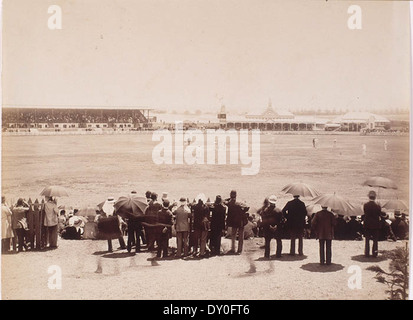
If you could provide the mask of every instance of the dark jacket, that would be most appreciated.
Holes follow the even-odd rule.
[[[346,239],[347,235],[346,236],[347,228],[347,223],[344,219],[344,217],[339,216],[337,217],[336,218],[336,222],[334,234],[335,237],[334,238],[338,240],[342,240]]]
[[[151,200],[148,204],[148,206],[145,212],[146,215],[155,216],[162,208],[162,204],[157,201],[155,201]]]
[[[299,230],[304,230],[305,224],[305,218],[307,214],[307,211],[304,202],[297,198],[295,198],[287,203],[283,209],[282,212],[286,218],[287,220],[287,224],[290,229]]]
[[[27,229],[27,223],[26,216],[28,209],[29,208],[21,206],[17,207],[17,206],[12,209],[12,215],[11,219],[12,223],[12,228],[14,229],[18,229],[22,228]]]
[[[334,226],[336,225],[337,221],[333,213],[327,210],[321,210],[315,214],[312,220],[311,225],[317,239],[330,240],[334,239]]]
[[[211,231],[219,231],[219,232],[225,229],[225,222],[227,206],[226,206],[222,204],[214,204],[211,208]]]
[[[241,203],[237,202],[235,198],[231,198],[233,199],[228,200],[226,204],[228,206],[227,221],[226,220],[227,227],[238,228],[239,228],[243,227],[246,223],[246,213],[244,209],[244,207]]]
[[[354,240],[360,237],[362,231],[360,222],[352,218],[351,220],[347,222],[347,230],[348,240]]]
[[[161,208],[163,209],[159,210],[156,216],[156,221],[158,224],[162,224],[163,225],[158,225],[153,228],[155,234],[161,234],[164,228],[167,227],[167,232],[166,232],[171,238],[172,227],[171,229],[173,222],[173,217],[172,213],[169,209],[165,208]],[[164,225],[168,225],[169,226],[164,226]]]
[[[397,238],[398,239],[403,239],[401,240],[408,239],[409,230],[409,226],[406,221],[405,221],[400,218],[396,218],[395,221],[392,222],[391,227],[394,234]]]
[[[193,211],[193,230],[198,230],[205,231],[209,229],[208,225],[210,217],[209,218],[210,213],[209,209],[205,204],[201,203],[197,203],[196,205],[192,207]]]
[[[363,207],[364,213],[363,217],[364,223],[364,228],[369,229],[380,229],[381,225],[380,220],[381,211],[381,207],[374,201],[370,201],[366,203],[365,203]]]
[[[282,236],[282,232],[281,227],[284,221],[282,211],[274,206],[268,206],[261,212],[262,221],[260,225],[263,229],[264,233],[264,237],[270,237],[279,238]],[[276,227],[277,228],[272,228],[272,227]]]

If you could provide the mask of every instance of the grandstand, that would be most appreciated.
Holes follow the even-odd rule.
[[[108,129],[143,129],[150,128],[152,122],[156,121],[156,118],[150,116],[151,109],[144,108],[126,109],[97,109],[45,108],[2,108],[2,126],[3,130],[14,129],[29,129],[33,128],[40,129],[54,129],[58,130],[63,129],[93,129],[97,128]]]

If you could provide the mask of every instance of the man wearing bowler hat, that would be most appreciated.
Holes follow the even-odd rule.
[[[368,193],[369,201],[364,204],[363,208],[364,214],[362,217],[364,221],[365,241],[365,256],[368,257],[370,256],[370,240],[373,240],[372,255],[373,257],[377,257],[378,253],[378,243],[379,235],[381,224],[380,220],[381,212],[381,207],[376,202],[376,191],[371,191]]]
[[[245,211],[245,207],[240,203],[236,201],[237,193],[234,189],[230,193],[230,197],[227,201],[226,204],[228,208],[228,211],[226,223],[227,227],[231,227],[231,248],[230,253],[235,254],[241,254],[243,247],[244,233]],[[235,243],[238,234],[238,247],[235,253]]]
[[[298,237],[298,253],[301,257],[303,254],[303,239],[305,224],[305,220],[307,215],[307,211],[304,202],[299,199],[300,195],[293,195],[294,199],[288,202],[285,206],[282,211],[287,220],[287,226],[290,232],[291,245],[290,248],[290,255],[295,255],[295,241]]]
[[[322,210],[315,213],[313,220],[312,218],[311,226],[315,233],[318,240],[319,238],[319,246],[320,264],[322,265],[326,264],[330,266],[332,258],[332,241],[334,237],[334,228],[337,223],[337,221],[333,213],[326,208],[328,207],[322,206]]]
[[[225,228],[225,221],[227,210],[227,206],[223,204],[222,196],[217,195],[214,203],[211,207],[211,225],[210,244],[211,250],[213,255],[220,255],[221,241],[222,233]]]

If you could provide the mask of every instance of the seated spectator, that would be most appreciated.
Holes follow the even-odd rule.
[[[409,227],[406,221],[407,220],[402,219],[402,215],[399,211],[395,211],[394,215],[395,219],[394,220],[391,224],[391,228],[397,240],[404,240],[408,239]]]
[[[356,216],[352,216],[348,222],[347,221],[346,230],[347,228],[346,232],[347,238],[349,240],[362,240],[362,226],[360,222],[361,221],[358,221]]]
[[[248,221],[246,225],[244,227],[244,239],[249,239],[255,237],[258,231],[257,228],[257,222],[255,222],[253,217],[252,216],[248,216]]]

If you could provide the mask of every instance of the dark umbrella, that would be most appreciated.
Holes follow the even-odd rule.
[[[129,215],[133,217],[139,217],[144,215],[145,211],[148,206],[146,197],[137,196],[129,195],[127,196],[122,196],[115,202],[114,206],[116,211],[120,216],[124,217]]]

